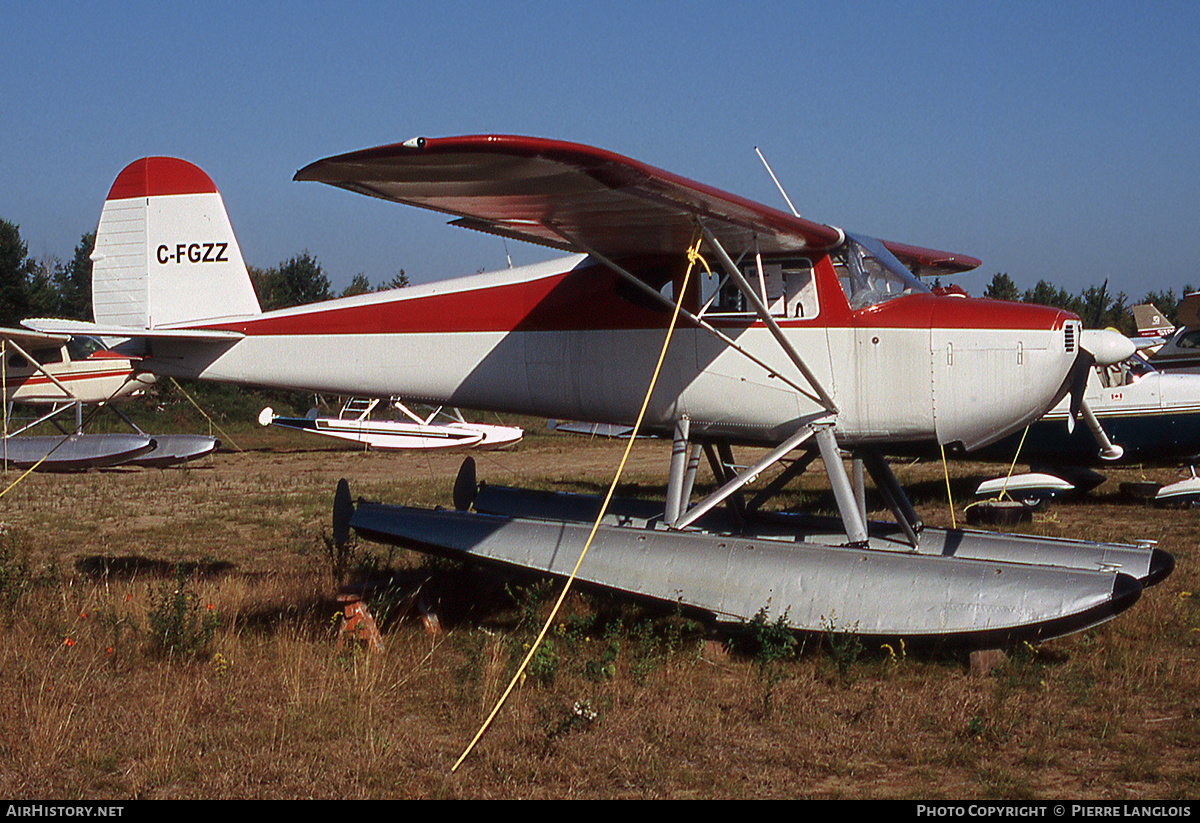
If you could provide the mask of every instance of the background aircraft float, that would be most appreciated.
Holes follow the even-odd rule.
[[[162,467],[208,454],[218,446],[214,438],[188,435],[146,435],[134,426],[135,433],[87,433],[83,432],[83,405],[110,405],[144,393],[155,381],[154,375],[137,370],[136,359],[107,350],[96,338],[63,334],[45,334],[22,329],[0,329],[4,355],[0,376],[6,410],[2,457],[5,463],[24,468],[36,466],[39,470],[64,471],[127,464]],[[60,435],[29,435],[24,433],[45,422],[55,420],[72,409],[75,413],[73,429]],[[14,403],[49,407],[48,411],[15,429],[9,430]]]
[[[527,137],[475,136],[411,141],[317,161],[295,176],[450,214],[458,225],[550,246],[571,255],[531,266],[264,313],[259,308],[219,195],[208,175],[182,160],[149,157],[127,166],[111,188],[98,226],[93,287],[94,323],[30,321],[32,328],[122,336],[152,373],[349,395],[402,396],[420,402],[623,425],[635,424],[673,440],[665,502],[615,501],[578,569],[578,579],[707,613],[718,621],[741,623],[763,612],[797,629],[985,645],[1061,634],[1109,619],[1174,567],[1168,554],[1143,546],[925,529],[884,460],[881,449],[898,440],[981,447],[1039,418],[1084,377],[1094,358],[1082,348],[1079,318],[1053,308],[934,296],[905,266],[949,273],[978,265],[972,258],[852,234],[755,203],[596,148]],[[344,485],[335,498],[335,529],[429,552],[566,576],[589,540],[590,500],[476,486],[465,471],[454,495],[460,512],[352,503]],[[800,449],[822,462],[837,501],[837,519],[761,513],[760,498],[744,503],[745,484],[782,460],[786,482],[809,461],[789,459]],[[839,449],[860,455],[896,518],[895,524],[866,523],[863,493],[848,476]],[[693,484],[701,454],[707,455],[719,488],[693,503]],[[768,449],[753,465],[739,471],[731,455],[735,443]],[[676,304],[680,324],[663,348]]]
[[[314,408],[303,419],[277,416],[270,407],[264,408],[259,417],[260,424],[299,430],[358,443],[375,450],[393,450],[468,449],[493,450],[512,445],[524,436],[520,427],[467,422],[459,410],[437,407],[423,417],[395,398],[390,399],[385,407],[400,412],[402,418],[384,418],[371,416],[383,401],[379,398],[349,398],[337,416],[322,415]]]

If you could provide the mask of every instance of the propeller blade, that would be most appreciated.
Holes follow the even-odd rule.
[[[1079,353],[1068,378],[1069,392],[1071,397],[1070,412],[1067,422],[1069,433],[1073,433],[1075,422],[1079,419],[1084,408],[1084,394],[1090,369],[1095,365],[1106,366],[1118,363],[1132,356],[1136,350],[1135,344],[1128,338],[1116,331],[1109,329],[1086,329],[1081,331]]]

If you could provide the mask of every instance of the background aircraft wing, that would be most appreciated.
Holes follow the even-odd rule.
[[[72,335],[64,333],[52,333],[35,331],[28,329],[5,327],[0,327],[0,339],[13,342],[20,346],[44,346],[48,344],[59,346],[65,344]]]
[[[455,215],[458,225],[575,252],[597,251],[610,256],[683,252],[693,241],[697,216],[731,250],[753,249],[755,238],[762,253],[829,249],[842,241],[840,229],[808,221],[610,152],[577,144],[529,137],[484,135],[460,137],[417,139],[322,159],[296,173],[295,180],[323,182],[367,195]]]

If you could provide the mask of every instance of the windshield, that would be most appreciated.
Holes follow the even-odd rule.
[[[84,360],[93,353],[97,351],[102,351],[106,348],[95,338],[83,336],[73,336],[68,341],[66,345],[70,357],[73,361]]]
[[[929,293],[929,289],[907,270],[881,242],[873,238],[849,234],[840,260],[835,260],[835,268],[851,309],[856,310],[879,304],[888,300],[914,293]]]

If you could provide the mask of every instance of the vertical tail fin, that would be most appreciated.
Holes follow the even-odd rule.
[[[165,157],[148,157],[132,162],[118,176],[107,196],[98,227],[93,255],[92,298],[95,323],[102,325],[153,328],[228,317],[262,313],[219,192],[205,172],[187,161]]]
[[[1138,335],[1142,337],[1167,337],[1176,329],[1153,304],[1140,304],[1130,308],[1137,327]]]

